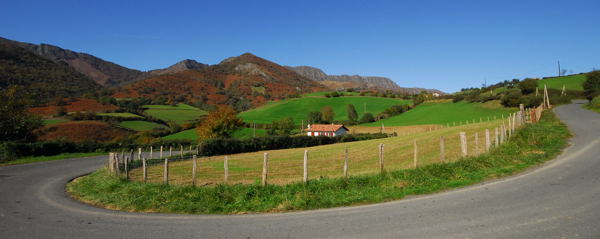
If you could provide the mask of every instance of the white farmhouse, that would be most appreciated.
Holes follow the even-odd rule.
[[[346,133],[350,130],[343,125],[325,124],[318,124],[310,125],[310,123],[304,131],[308,133],[306,134],[309,136],[329,136],[331,137],[338,136],[346,134]]]

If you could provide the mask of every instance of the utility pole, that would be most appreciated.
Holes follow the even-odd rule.
[[[558,76],[560,77],[561,76],[561,72],[560,61],[558,61]]]

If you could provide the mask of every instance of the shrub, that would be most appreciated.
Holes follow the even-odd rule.
[[[365,113],[364,113],[360,120],[360,123],[364,123],[375,122],[375,118],[374,117],[371,113],[367,112]]]
[[[595,108],[599,108],[600,110],[600,96],[595,96],[597,97],[594,97],[590,103],[590,106]]]
[[[520,91],[512,90],[501,98],[501,104],[506,107],[518,107],[521,102],[522,93]]]
[[[535,92],[536,89],[538,85],[538,81],[535,79],[530,78],[526,78],[518,84],[519,89],[520,89],[522,94],[526,95]]]

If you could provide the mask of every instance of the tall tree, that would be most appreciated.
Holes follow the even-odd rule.
[[[349,120],[353,122],[356,122],[358,119],[358,114],[353,104],[348,104],[347,107],[347,115]]]
[[[229,137],[238,128],[244,124],[241,119],[237,117],[236,113],[231,107],[227,106],[221,106],[213,111],[209,112],[208,116],[201,122],[197,130],[199,138],[202,140],[221,137]]]
[[[27,110],[31,103],[30,98],[22,91],[18,87],[13,85],[7,89],[0,92],[0,118],[0,141],[33,141],[35,137],[32,131],[42,126],[42,122],[40,118],[29,113]]]
[[[328,106],[324,106],[322,110],[322,121],[325,123],[332,123],[335,116],[335,114],[332,108],[333,107]]]
[[[596,96],[600,95],[600,71],[594,71],[587,74],[587,78],[583,85],[585,95],[588,100],[592,100]]]

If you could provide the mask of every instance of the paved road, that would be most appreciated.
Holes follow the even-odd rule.
[[[571,146],[558,158],[537,169],[515,176],[462,189],[387,203],[349,208],[339,208],[292,213],[224,216],[194,215],[144,214],[119,212],[96,208],[69,199],[64,192],[65,183],[73,177],[92,171],[105,161],[102,157],[66,160],[0,168],[0,238],[342,238],[580,238],[600,238],[600,114],[582,110],[578,104],[559,107],[555,110],[575,134]]]

